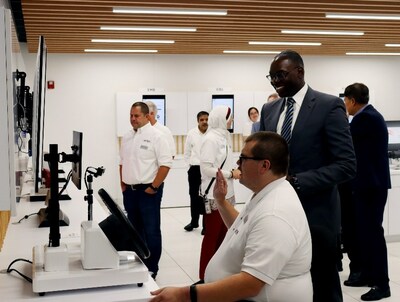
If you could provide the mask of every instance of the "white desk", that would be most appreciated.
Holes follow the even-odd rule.
[[[25,280],[13,271],[11,274],[0,274],[0,296],[2,301],[18,301],[22,300],[43,301],[134,301],[142,302],[148,301],[151,296],[149,292],[158,288],[157,284],[150,277],[148,282],[144,283],[143,287],[139,287],[135,284],[131,285],[118,286],[99,288],[57,292],[51,292],[42,297],[32,291],[32,284]],[[41,244],[45,245],[48,241],[49,233],[49,228],[38,228],[38,216],[34,215],[23,221],[19,224],[12,224],[20,219],[25,215],[38,212],[38,210],[44,206],[44,202],[30,202],[22,198],[20,202],[17,206],[17,215],[11,218],[2,251],[0,253],[0,269],[6,269],[11,262],[18,258],[22,258],[32,260],[32,250],[33,246]],[[64,227],[60,227],[61,239],[61,243],[72,244],[80,243],[80,226],[81,222],[87,220],[87,202],[83,200],[84,190],[80,191],[76,190],[71,183],[68,187],[68,193],[73,199],[71,200],[60,201],[60,207],[70,220],[70,226]],[[102,221],[108,214],[98,201],[94,197],[93,210],[93,219],[98,222]],[[22,273],[30,277],[32,276],[32,265],[25,262],[17,262],[12,267],[19,270]]]

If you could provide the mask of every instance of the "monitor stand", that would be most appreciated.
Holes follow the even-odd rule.
[[[50,226],[49,223],[47,216],[48,216],[47,209],[48,208],[41,208],[38,213],[39,217],[39,228],[45,227],[49,227]],[[62,226],[68,226],[69,224],[69,219],[67,215],[60,210],[59,211],[59,225]]]
[[[149,273],[147,268],[136,254],[132,259],[125,259],[125,254],[122,252],[117,252],[112,246],[98,224],[92,221],[82,222],[81,229],[81,244],[77,243],[73,244],[62,244],[58,247],[36,246],[33,249],[32,282],[32,291],[42,296],[47,292],[53,292],[69,290],[115,286],[135,284],[140,287],[149,280]],[[110,262],[110,258],[116,258],[116,264],[114,260]],[[88,257],[93,259],[82,260]]]

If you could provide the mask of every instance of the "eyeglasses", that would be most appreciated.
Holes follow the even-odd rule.
[[[256,161],[265,160],[264,158],[254,157],[247,156],[241,155],[240,155],[237,163],[240,165],[244,160],[254,160]]]
[[[267,75],[266,77],[270,82],[275,81],[281,81],[285,79],[293,70],[296,70],[300,67],[298,66],[289,71],[285,71],[281,70],[276,73],[271,75],[272,74]]]

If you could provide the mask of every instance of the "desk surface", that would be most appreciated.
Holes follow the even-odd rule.
[[[150,297],[150,291],[159,288],[152,278],[140,288],[136,284],[130,285],[68,291],[47,293],[42,297],[32,292],[32,284],[24,280],[24,279],[14,272],[10,274],[0,274],[0,296],[2,301],[17,301],[22,300],[43,301],[47,300],[56,301],[74,301],[71,299],[77,299],[77,301],[115,301],[148,301]],[[23,198],[17,205],[17,215],[10,220],[2,251],[0,253],[0,269],[6,269],[11,262],[18,258],[22,258],[32,260],[32,250],[33,246],[47,243],[49,235],[49,228],[37,228],[39,221],[37,215],[32,216],[18,224],[12,224],[19,220],[25,215],[38,212],[40,208],[45,207],[43,202],[30,202]],[[83,200],[84,191],[78,191],[71,184],[68,188],[68,193],[72,199],[60,201],[60,207],[70,220],[70,226],[64,227],[60,227],[61,239],[61,243],[76,243],[80,242],[80,226],[81,222],[87,220],[87,202]],[[93,220],[98,221],[102,221],[108,214],[98,201],[94,197],[93,210]],[[32,265],[25,262],[17,262],[12,267],[19,270],[22,273],[30,277],[32,276]]]

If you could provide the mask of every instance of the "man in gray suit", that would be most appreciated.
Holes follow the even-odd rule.
[[[313,281],[314,293],[314,302],[337,302],[343,301],[339,277],[336,265],[338,255],[337,246],[340,230],[340,202],[337,188],[337,184],[350,180],[355,176],[356,168],[356,163],[354,151],[344,104],[340,98],[313,90],[304,81],[304,64],[300,55],[296,51],[286,50],[277,55],[271,63],[269,74],[267,77],[281,98],[272,102],[265,103],[261,111],[260,132],[265,130],[277,132],[287,139],[289,146],[290,158],[288,180],[298,193],[309,222],[313,243],[313,255],[311,272]]]

